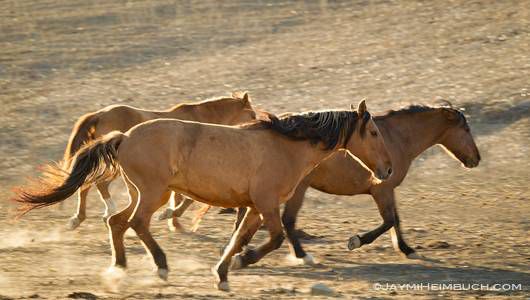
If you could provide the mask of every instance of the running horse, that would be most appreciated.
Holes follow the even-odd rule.
[[[164,118],[178,119],[209,123],[228,125],[235,125],[255,120],[256,115],[251,104],[248,93],[235,92],[229,97],[224,97],[192,103],[182,103],[161,111],[141,109],[125,105],[112,105],[91,113],[86,114],[79,118],[72,130],[63,158],[63,168],[68,169],[74,154],[85,144],[113,131],[125,132],[136,125],[153,119]],[[79,189],[77,211],[70,219],[67,227],[72,230],[78,227],[86,218],[86,204],[87,196],[91,186],[85,185]],[[105,212],[103,218],[105,220],[116,211],[116,206],[109,192],[109,185],[114,178],[109,178],[94,183],[105,206]],[[171,206],[181,202],[184,198],[178,194],[174,194],[170,199]],[[169,223],[171,229],[181,228],[176,217]]]
[[[363,163],[369,167],[380,180],[388,178],[392,172],[392,164],[381,133],[366,108],[365,102],[361,100],[357,110],[312,112],[279,118],[269,114],[267,119],[240,126],[227,126],[169,119],[152,120],[136,126],[125,133],[113,132],[83,147],[74,155],[69,172],[52,172],[35,184],[19,190],[14,200],[22,203],[22,214],[37,208],[61,202],[81,187],[121,173],[126,182],[130,198],[130,205],[120,212],[109,217],[108,224],[112,248],[112,267],[126,268],[126,259],[124,245],[124,233],[129,227],[133,228],[154,260],[159,278],[167,279],[168,267],[165,254],[151,234],[149,229],[152,214],[167,202],[168,195],[173,191],[190,197],[205,204],[226,207],[248,207],[239,227],[231,239],[220,260],[212,270],[216,278],[217,289],[229,291],[228,272],[232,256],[242,251],[242,246],[255,232],[263,221],[269,232],[269,239],[255,250],[242,253],[248,261],[256,261],[281,246],[284,238],[279,206],[293,196],[297,186],[318,164],[340,149],[347,149],[354,155],[364,158]]]
[[[371,243],[381,235],[391,228],[391,238],[394,249],[410,259],[417,259],[422,257],[406,243],[402,235],[395,197],[395,188],[399,186],[405,178],[413,160],[427,149],[434,145],[439,145],[451,156],[461,162],[464,167],[469,168],[477,167],[481,159],[479,151],[476,145],[466,118],[462,112],[452,107],[433,107],[417,105],[413,105],[406,108],[389,112],[383,115],[374,117],[374,121],[378,127],[388,149],[393,165],[393,173],[388,179],[382,182],[377,182],[370,171],[365,168],[359,161],[350,155],[342,153],[336,153],[324,161],[307,176],[298,186],[292,198],[286,202],[282,218],[282,222],[291,245],[291,253],[301,264],[314,264],[313,257],[304,251],[295,228],[297,215],[303,203],[305,193],[309,187],[331,194],[350,196],[362,194],[369,194],[373,197],[383,221],[377,228],[363,234],[356,234],[349,238],[348,248],[352,250]],[[235,256],[233,268],[244,267],[250,263],[243,257]],[[244,209],[240,209],[238,213],[238,220],[235,227],[244,214]],[[357,157],[363,159],[362,154]]]

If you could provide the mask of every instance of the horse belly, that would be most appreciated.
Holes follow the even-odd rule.
[[[217,172],[201,172],[197,169],[193,169],[188,172],[176,172],[170,184],[170,188],[174,190],[190,197],[197,201],[211,205],[227,207],[238,207],[251,205],[251,201],[248,192],[248,184],[245,184],[246,180],[241,176],[230,176],[230,174],[221,174]]]
[[[345,156],[341,154],[335,154],[333,157],[321,163],[318,167],[314,169],[309,178],[310,186],[323,192],[339,195],[354,195],[368,192],[372,184],[373,180],[372,173],[354,159],[348,156]]]

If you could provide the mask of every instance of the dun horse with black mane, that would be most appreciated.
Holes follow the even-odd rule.
[[[279,119],[270,114],[268,119],[244,126],[225,126],[177,120],[162,119],[145,122],[124,133],[111,133],[82,148],[73,158],[71,171],[67,173],[53,173],[33,189],[20,190],[15,200],[25,204],[25,211],[59,202],[72,194],[80,187],[117,174],[120,170],[127,184],[130,200],[129,207],[107,219],[113,252],[112,267],[126,267],[124,243],[124,234],[128,227],[133,228],[154,260],[161,278],[166,279],[168,275],[166,256],[149,231],[152,214],[167,201],[165,196],[173,191],[210,205],[228,207],[248,207],[246,214],[218,263],[212,270],[217,279],[217,287],[222,290],[229,290],[227,276],[232,256],[242,250],[242,246],[263,220],[270,234],[268,241],[255,250],[242,252],[242,256],[249,261],[256,261],[280,246],[284,239],[279,206],[292,197],[298,184],[321,162],[339,149],[346,149],[356,156],[363,157],[363,162],[383,181],[392,173],[390,157],[381,134],[362,101],[356,111],[328,111],[294,115]]]

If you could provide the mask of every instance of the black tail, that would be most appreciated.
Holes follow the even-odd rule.
[[[112,132],[91,143],[84,146],[72,157],[71,168],[69,171],[63,169],[55,165],[48,165],[43,171],[43,177],[33,182],[27,188],[15,188],[16,195],[13,200],[22,204],[20,211],[19,217],[34,209],[52,205],[66,199],[72,195],[80,188],[85,185],[89,185],[106,178],[116,176],[119,171],[119,165],[117,159],[117,151],[125,136],[122,132]]]

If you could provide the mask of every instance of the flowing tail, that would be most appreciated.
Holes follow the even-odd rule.
[[[62,163],[62,168],[66,170],[69,169],[74,155],[84,145],[95,139],[93,133],[98,121],[98,117],[97,113],[90,113],[83,116],[78,120],[74,126],[70,135],[68,143],[65,150]]]
[[[85,185],[90,185],[97,181],[116,176],[119,171],[119,164],[117,160],[117,155],[119,146],[126,136],[122,133],[116,131],[108,134],[82,147],[72,158],[69,172],[56,165],[49,165],[44,168],[42,178],[31,182],[27,187],[15,189],[16,196],[12,200],[21,203],[20,212],[19,217],[34,209],[40,208],[58,203],[66,199],[72,195],[80,188]]]

